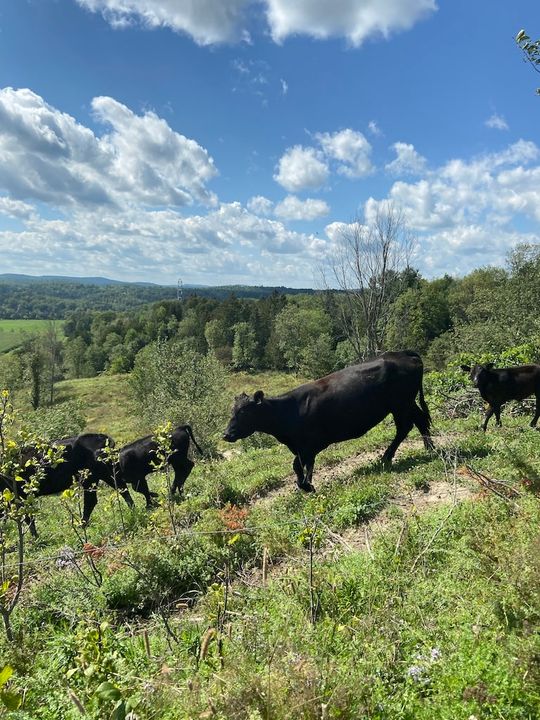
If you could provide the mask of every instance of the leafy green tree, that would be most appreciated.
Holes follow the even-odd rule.
[[[24,387],[24,363],[19,352],[12,352],[0,355],[0,391],[4,390],[8,390],[12,399],[17,392]]]
[[[240,370],[249,370],[255,367],[257,360],[257,345],[255,333],[250,324],[246,322],[240,322],[233,326],[234,334],[234,338],[232,352],[232,364],[235,369]]]
[[[386,345],[389,349],[413,349],[423,354],[434,339],[448,330],[451,325],[448,297],[448,291],[453,281],[448,277],[430,282],[423,281],[417,288],[409,288],[398,297],[392,306],[387,330]]]
[[[30,388],[30,399],[32,407],[35,411],[39,407],[42,399],[42,389],[45,381],[44,372],[46,364],[43,351],[38,342],[31,342],[28,347],[25,353],[26,367]]]
[[[312,342],[321,334],[331,335],[331,320],[321,308],[306,308],[290,303],[280,312],[275,321],[274,331],[278,347],[282,353],[288,369],[298,372],[304,363],[303,354]]]
[[[318,378],[327,375],[335,369],[336,365],[336,357],[333,340],[329,333],[322,333],[313,337],[306,347],[301,351],[301,370],[304,375],[313,378]]]
[[[540,40],[532,41],[530,37],[526,33],[524,29],[521,29],[517,34],[515,40],[517,44],[523,52],[525,58],[531,65],[535,71],[540,73]],[[537,88],[536,93],[540,95],[540,88]]]
[[[88,347],[83,336],[74,336],[66,342],[64,353],[64,360],[67,372],[70,377],[75,378],[83,377],[85,374],[85,368],[87,363],[86,358],[86,354]]]
[[[150,344],[138,353],[133,370],[129,377],[129,385],[135,410],[147,423],[155,427],[169,421],[175,425],[187,423],[191,425],[199,443],[209,452],[215,452],[216,442],[225,424],[228,410],[225,392],[226,371],[212,353],[205,355],[198,352],[184,342],[176,341],[158,341]]]
[[[216,356],[219,360],[225,364],[229,364],[232,359],[232,335],[229,329],[224,323],[223,318],[215,318],[206,322],[205,331],[205,338],[209,348]]]

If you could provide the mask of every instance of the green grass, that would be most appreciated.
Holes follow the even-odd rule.
[[[46,320],[37,320],[33,319],[27,320],[5,320],[0,320],[0,353],[8,351],[20,345],[28,336],[44,333],[51,321]],[[62,322],[56,321],[60,330]]]
[[[146,426],[134,412],[129,399],[129,375],[113,375],[103,374],[96,377],[60,381],[56,386],[57,402],[75,400],[79,402],[87,419],[86,432],[107,432],[121,445],[153,431],[153,427]],[[282,393],[306,381],[289,373],[267,372],[255,375],[244,373],[230,374],[227,392],[232,407],[233,397],[241,392],[252,393],[261,388],[270,396]]]
[[[75,400],[81,404],[82,410],[87,420],[85,432],[105,432],[114,437],[118,444],[124,444],[152,430],[143,426],[131,408],[128,389],[128,375],[103,375],[96,377],[68,380],[60,382],[56,385],[57,401]]]
[[[54,558],[61,548],[81,548],[80,530],[70,522],[70,513],[78,514],[76,499],[43,498],[37,520],[41,538],[28,543],[29,578],[12,620],[19,638],[15,648],[0,638],[0,656],[15,669],[8,687],[25,699],[15,720],[79,718],[73,693],[91,718],[109,718],[132,703],[139,720],[187,720],[193,718],[253,720],[317,719],[438,720],[501,718],[508,720],[532,720],[540,715],[540,652],[540,504],[522,483],[540,478],[539,434],[527,427],[527,419],[504,417],[505,427],[480,433],[478,415],[459,421],[436,419],[438,453],[432,456],[411,442],[399,448],[392,473],[367,459],[346,471],[341,462],[359,453],[381,453],[394,434],[392,422],[385,421],[360,439],[332,446],[318,456],[314,478],[315,496],[296,492],[290,479],[292,455],[278,443],[260,447],[237,443],[229,461],[198,462],[186,484],[183,501],[167,502],[167,477],[156,473],[149,484],[160,493],[160,507],[147,514],[138,495],[132,512],[111,491],[102,490],[85,540],[109,548],[95,561],[98,577],[84,558],[79,569],[57,567]],[[490,493],[460,504],[449,514],[448,506],[411,514],[391,505],[393,496],[454,477],[453,470],[465,464],[512,485],[522,494],[510,503]],[[128,410],[126,376],[105,376],[61,383],[61,399],[79,398],[86,406],[90,426],[129,440],[139,431]],[[228,389],[231,398],[242,390],[276,394],[302,382],[288,375],[235,376]],[[334,538],[345,531],[364,537],[363,525],[387,508],[385,524],[372,538],[370,552],[353,552]],[[263,555],[274,570],[265,584],[260,577]],[[218,534],[235,528],[237,521],[251,532]],[[309,540],[315,548],[310,583]],[[335,477],[323,479],[323,468],[335,468]]]

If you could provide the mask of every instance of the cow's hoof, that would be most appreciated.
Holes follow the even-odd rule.
[[[315,490],[314,486],[310,483],[304,483],[298,485],[298,488],[303,491],[309,493],[313,493],[316,491]]]

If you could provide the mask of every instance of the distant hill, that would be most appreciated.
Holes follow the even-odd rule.
[[[127,282],[98,277],[35,276],[20,274],[5,274],[0,274],[0,319],[62,319],[78,308],[92,309],[102,311],[111,310],[116,312],[129,310],[153,302],[178,299],[178,289],[176,285],[160,285],[148,282]],[[186,284],[182,288],[182,298],[193,294],[215,299],[221,300],[233,294],[240,298],[257,299],[276,293],[285,294],[312,294],[317,291],[308,288],[304,289],[290,288],[283,286],[256,286],[238,285],[210,286]]]
[[[51,282],[70,283],[86,285],[106,286],[107,285],[136,285],[151,286],[156,284],[148,282],[136,282],[132,283],[101,277],[75,277],[67,276],[45,275],[36,276],[23,274],[4,273],[0,275],[0,282],[5,281],[19,283],[34,283]]]

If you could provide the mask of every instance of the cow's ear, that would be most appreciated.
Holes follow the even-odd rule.
[[[490,370],[494,368],[495,364],[494,362],[489,362],[484,365],[484,367],[486,370]]]
[[[463,365],[459,366],[461,367],[462,371],[466,372],[470,372],[471,368],[470,366],[461,364]]]
[[[254,393],[253,400],[258,404],[262,403],[262,402],[264,398],[264,392],[261,390],[259,390]]]

